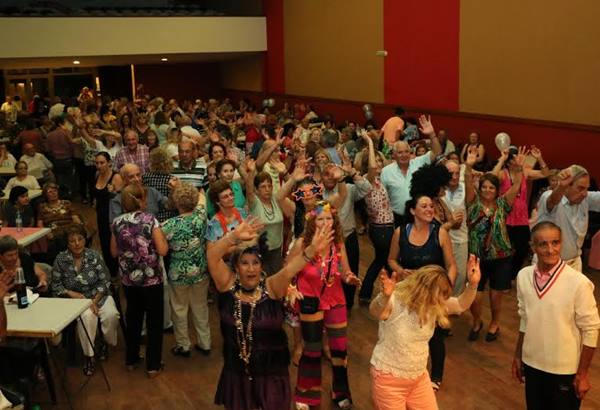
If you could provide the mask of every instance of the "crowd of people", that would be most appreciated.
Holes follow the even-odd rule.
[[[582,274],[581,249],[588,230],[588,211],[600,211],[600,192],[588,192],[592,178],[583,166],[573,165],[562,170],[549,168],[539,147],[510,146],[493,159],[493,147],[484,147],[475,131],[462,144],[450,140],[450,130],[436,130],[429,116],[411,118],[400,109],[379,128],[375,123],[335,122],[333,117],[304,104],[259,109],[245,99],[235,106],[227,99],[183,102],[142,95],[134,101],[96,97],[85,89],[75,100],[32,105],[28,112],[8,96],[0,112],[4,139],[0,139],[0,166],[14,167],[15,173],[3,186],[8,200],[2,210],[2,225],[50,227],[48,238],[21,250],[11,236],[0,237],[0,294],[10,291],[17,267],[23,267],[28,285],[45,296],[92,299],[92,305],[78,323],[78,333],[85,359],[83,371],[88,377],[116,344],[119,324],[123,324],[127,371],[133,371],[144,362],[148,377],[157,377],[163,370],[163,329],[173,326],[175,344],[170,347],[172,355],[190,358],[192,350],[210,355],[209,298],[217,301],[223,344],[223,366],[214,402],[232,410],[309,409],[321,403],[323,357],[332,365],[331,399],[340,409],[352,408],[347,355],[347,322],[355,301],[379,320],[379,338],[371,358],[372,401],[377,409],[437,408],[435,393],[442,385],[450,316],[470,309],[473,319],[468,341],[477,342],[484,327],[486,343],[499,339],[502,299],[516,279],[521,322],[513,372],[518,381],[525,375],[528,408],[577,408],[589,387],[588,371],[600,327],[591,281]],[[366,272],[359,272],[360,236],[367,233],[375,254]],[[95,208],[96,221],[86,221],[70,200],[75,199]],[[489,283],[491,320],[487,325],[482,322],[482,299]],[[291,362],[299,367],[294,389],[287,369]],[[294,348],[289,352],[285,326],[291,326]],[[548,181],[543,188],[530,192],[534,180]],[[30,192],[41,188],[42,198],[29,199]],[[144,331],[145,357],[139,355]],[[124,315],[120,295],[127,300]],[[189,322],[196,336],[190,339]]]

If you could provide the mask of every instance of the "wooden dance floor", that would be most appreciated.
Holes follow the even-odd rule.
[[[83,391],[71,400],[75,409],[100,410],[158,409],[162,410],[219,409],[212,403],[222,363],[221,354],[221,338],[218,325],[218,313],[214,304],[210,308],[213,348],[210,356],[206,357],[194,351],[191,358],[174,357],[169,351],[174,344],[173,334],[165,334],[162,359],[166,362],[165,371],[157,379],[149,380],[142,369],[127,373],[124,364],[124,347],[122,335],[119,336],[119,345],[104,365],[112,385],[112,393],[107,391],[99,369]],[[452,336],[447,338],[446,347],[447,351],[444,378],[441,390],[436,394],[440,409],[457,410],[482,409],[525,409],[523,388],[511,378],[511,364],[518,328],[518,320],[515,291],[513,289],[504,301],[500,335],[497,341],[490,343],[484,342],[485,326],[478,342],[467,342],[467,336],[470,326],[470,313],[452,319]],[[373,347],[377,339],[377,322],[370,317],[366,308],[355,306],[349,321],[349,376],[355,409],[362,410],[374,409],[370,397],[369,362]],[[600,357],[595,357],[590,371],[592,389],[583,403],[582,409],[600,409]],[[85,379],[80,366],[67,368],[66,387],[69,392],[74,393]],[[361,236],[361,264],[360,273],[362,277],[372,258],[373,251],[367,236]],[[335,408],[329,398],[330,372],[328,365],[324,364],[324,388],[321,409]],[[46,387],[38,387],[34,394],[35,398],[42,402],[42,408],[50,407]],[[68,409],[64,394],[58,386],[59,402],[55,409]],[[600,283],[600,276],[597,272],[589,274],[597,288]],[[295,386],[296,368],[290,366],[291,387]],[[88,221],[94,220],[89,207],[84,210]],[[489,310],[487,302],[484,317],[485,325],[489,320]]]

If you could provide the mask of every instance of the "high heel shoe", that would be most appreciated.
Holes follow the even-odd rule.
[[[497,340],[499,334],[500,328],[498,327],[494,333],[489,332],[486,334],[485,341],[487,342],[491,342]]]
[[[472,328],[471,329],[468,336],[468,341],[476,341],[479,337],[480,332],[483,326],[483,324],[481,321],[479,325],[478,329]]]

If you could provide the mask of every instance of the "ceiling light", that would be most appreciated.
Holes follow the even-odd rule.
[[[168,60],[168,59],[163,57],[162,59],[161,57],[161,61],[163,62],[167,62]]]
[[[79,65],[80,63],[80,61],[78,60],[74,60],[73,63],[75,65]]]

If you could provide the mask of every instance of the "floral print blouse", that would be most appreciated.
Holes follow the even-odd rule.
[[[112,231],[116,239],[118,251],[118,265],[123,285],[128,286],[150,286],[162,283],[163,279],[163,265],[160,257],[157,252],[152,236],[153,229],[159,227],[159,223],[152,214],[138,211],[121,215],[114,220],[112,226]]]
[[[205,236],[207,224],[207,214],[204,207],[197,207],[191,215],[178,216],[167,220],[163,225],[163,230],[169,243],[170,252],[171,257],[168,270],[168,276],[169,282],[173,285],[191,285],[201,281],[207,279],[207,266]]]
[[[56,296],[60,297],[65,296],[67,291],[73,291],[83,294],[87,299],[92,299],[99,293],[105,295],[99,300],[98,307],[102,306],[110,292],[109,286],[110,282],[110,277],[106,266],[101,256],[94,250],[86,248],[84,250],[80,268],[76,269],[73,256],[69,250],[58,253],[52,271],[52,293]]]

